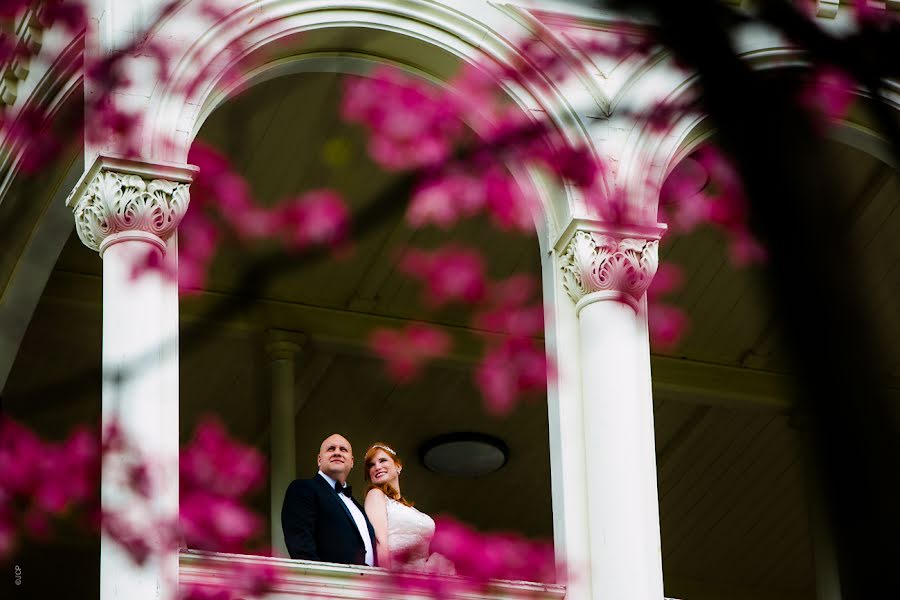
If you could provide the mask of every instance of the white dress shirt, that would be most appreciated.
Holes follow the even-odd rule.
[[[365,518],[362,512],[350,497],[342,493],[337,494],[347,507],[351,514],[358,529],[365,546],[365,564],[369,566],[374,566],[374,553],[371,539]],[[318,474],[322,476],[328,483],[330,487],[334,488],[337,481],[319,470]]]

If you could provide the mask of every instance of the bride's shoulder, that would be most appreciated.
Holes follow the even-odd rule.
[[[389,499],[386,495],[381,489],[377,488],[370,488],[366,494],[365,498],[366,502],[370,502],[385,503]]]
[[[366,494],[366,498],[373,497],[380,497],[385,498],[387,497],[381,489],[374,487],[368,490]]]

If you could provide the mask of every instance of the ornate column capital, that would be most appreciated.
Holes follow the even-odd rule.
[[[634,237],[618,237],[607,233],[576,230],[570,239],[561,260],[565,289],[576,304],[576,309],[579,313],[584,306],[598,300],[608,299],[623,301],[638,310],[640,300],[652,281],[658,267],[658,238]]]
[[[157,246],[164,254],[167,240],[175,232],[189,206],[189,185],[198,169],[190,165],[178,165],[167,163],[151,163],[116,157],[100,155],[82,177],[65,203],[73,209],[77,234],[85,245],[103,255],[106,248],[117,242],[127,240],[141,240]]]

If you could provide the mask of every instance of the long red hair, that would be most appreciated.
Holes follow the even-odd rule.
[[[367,492],[371,489],[376,488],[380,490],[388,497],[407,506],[412,507],[413,503],[404,498],[401,494],[388,483],[378,484],[371,481],[370,474],[370,469],[374,462],[374,457],[379,451],[383,451],[395,464],[398,469],[402,467],[402,461],[390,445],[382,442],[374,442],[366,451],[364,462],[365,467],[364,474],[364,480],[368,485]]]

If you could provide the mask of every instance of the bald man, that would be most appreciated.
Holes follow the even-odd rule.
[[[291,558],[347,564],[376,565],[374,531],[362,508],[353,497],[346,481],[353,464],[352,448],[348,440],[340,434],[333,434],[322,442],[317,458],[318,474],[310,480],[294,480],[287,489],[282,508],[282,524],[286,545]]]

